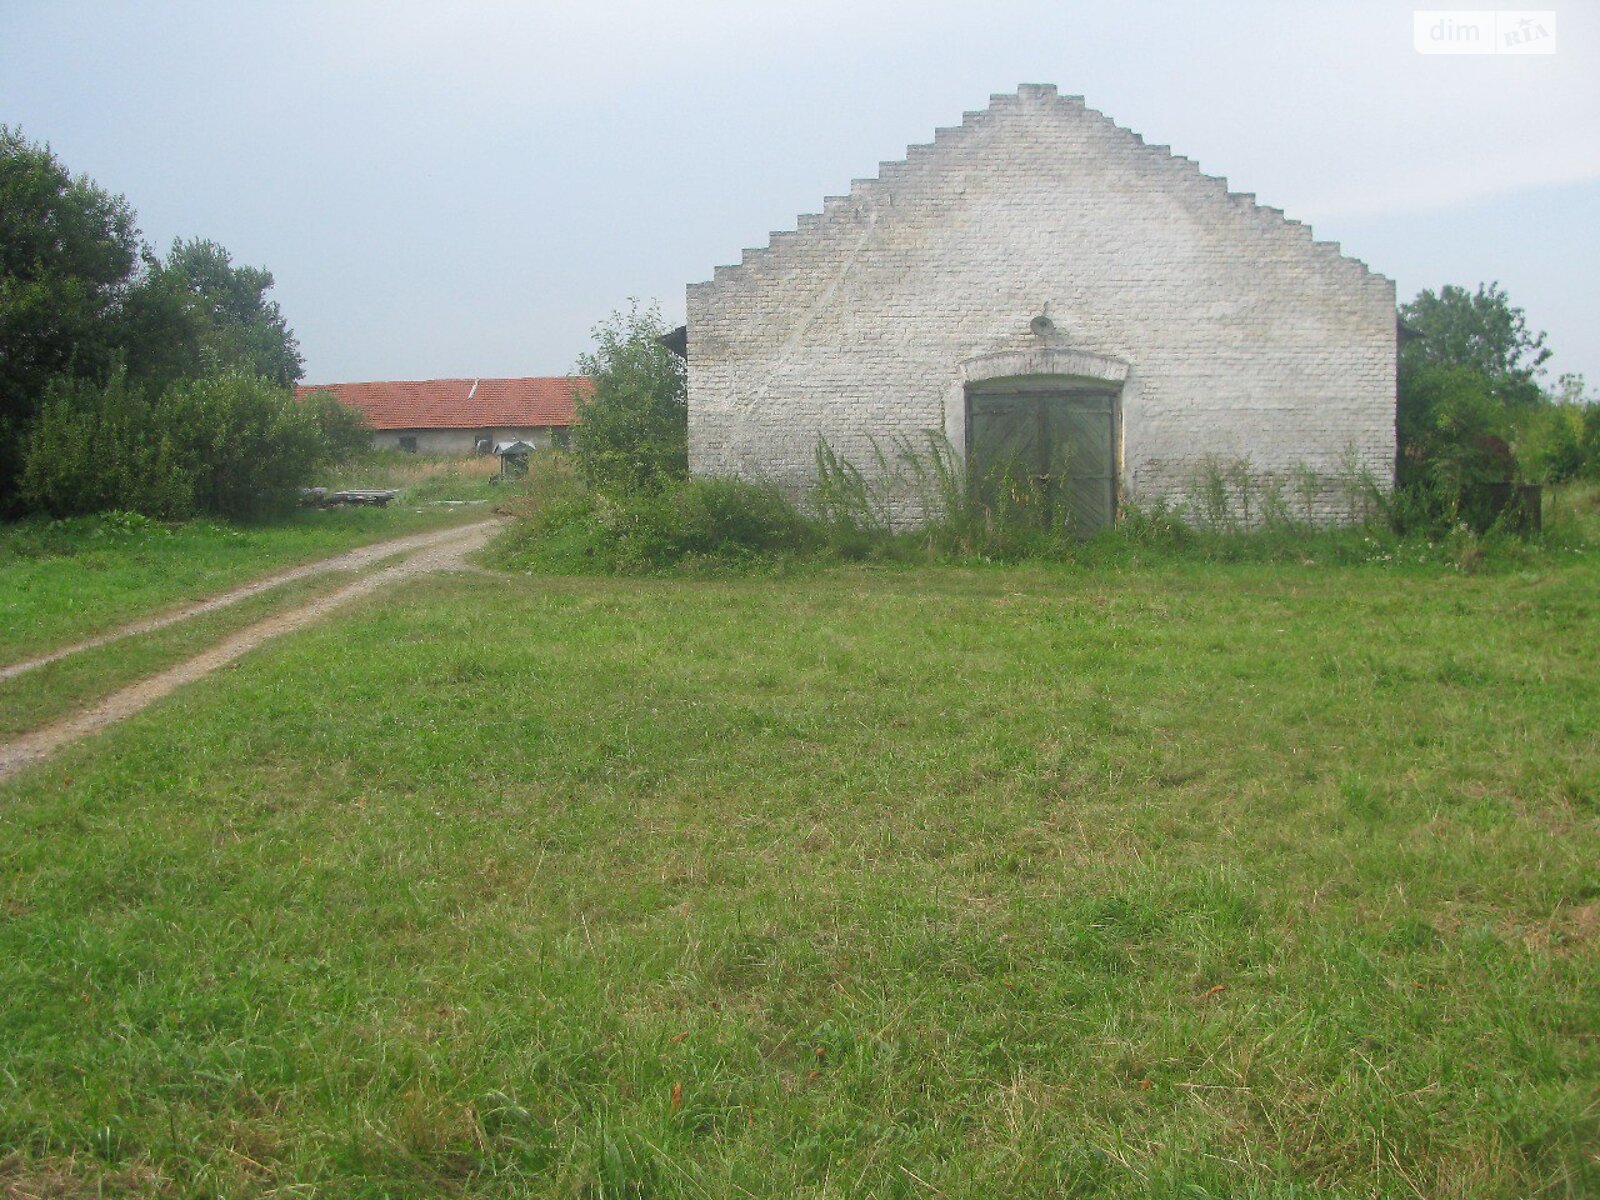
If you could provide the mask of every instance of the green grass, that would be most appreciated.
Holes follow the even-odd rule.
[[[401,488],[404,501],[452,500],[484,502],[500,498],[501,489],[494,479],[499,470],[499,459],[488,455],[471,455],[459,458],[418,454],[389,450],[375,450],[360,458],[323,472],[317,482],[332,489]]]
[[[1477,577],[1438,567],[1194,565],[1120,569],[839,569],[774,582],[434,577],[262,652],[0,788],[0,1188],[218,1195],[707,1197],[744,1196],[1576,1197],[1600,1192],[1600,688],[1599,565],[1580,557]]]
[[[354,581],[355,573],[339,571],[288,582],[223,609],[201,615],[152,632],[121,639],[95,649],[61,658],[22,675],[0,680],[0,742],[35,729],[107,697],[126,686],[164,670],[216,646],[224,638],[274,614],[307,603]]]
[[[451,496],[483,501],[492,494],[486,483],[444,475],[421,481],[389,507],[301,511],[280,522],[246,526],[202,519],[172,526],[124,515],[53,521],[36,520],[0,525],[0,663],[11,662],[102,631],[185,601],[199,599],[274,571],[374,542],[489,516],[489,503],[453,506],[430,503]]]

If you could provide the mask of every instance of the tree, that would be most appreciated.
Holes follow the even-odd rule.
[[[641,311],[636,299],[627,310],[614,313],[594,328],[595,350],[579,358],[579,372],[590,380],[593,391],[578,400],[578,422],[573,433],[573,449],[584,480],[597,489],[630,492],[656,490],[668,482],[685,478],[688,472],[686,377],[685,361],[660,342],[667,330],[656,304]]]
[[[1545,345],[1546,334],[1529,332],[1523,310],[1512,303],[1496,281],[1472,291],[1448,284],[1437,293],[1426,289],[1399,310],[1404,321],[1424,336],[1405,343],[1399,356],[1402,389],[1408,374],[1427,365],[1468,368],[1482,377],[1498,400],[1510,405],[1534,405],[1544,398],[1538,380],[1552,352]]]
[[[46,146],[30,143],[18,131],[0,124],[0,513],[15,509],[29,431],[51,397],[50,458],[61,461],[65,446],[78,444],[118,442],[141,393],[154,403],[178,382],[239,371],[287,389],[301,377],[303,365],[298,346],[276,303],[265,298],[274,278],[264,269],[234,266],[226,249],[206,239],[177,240],[164,261],[141,243],[130,204],[81,176],[74,178]],[[59,488],[49,506],[60,509]],[[66,418],[75,405],[82,420]]]
[[[1401,452],[1396,481],[1403,487],[1424,486],[1446,503],[1456,503],[1464,489],[1476,484],[1507,479],[1516,468],[1504,435],[1507,429],[1505,407],[1495,396],[1483,375],[1467,366],[1425,363],[1409,371],[1398,412],[1397,429]]]
[[[1561,375],[1550,402],[1516,415],[1515,440],[1519,462],[1528,479],[1547,483],[1561,483],[1580,478],[1600,479],[1600,401],[1588,395],[1584,376],[1574,373]]]
[[[269,270],[234,265],[229,251],[211,240],[176,239],[165,261],[151,271],[144,291],[154,311],[176,299],[189,315],[184,345],[191,359],[186,375],[193,377],[227,371],[244,371],[285,387],[293,386],[303,376],[303,361],[295,334],[289,329],[277,303],[265,298],[275,281]]]
[[[198,324],[186,285],[180,276],[165,270],[160,260],[147,245],[140,250],[140,265],[122,301],[115,319],[114,335],[121,363],[126,369],[130,379],[155,398],[176,382],[204,373],[199,349]]]
[[[62,376],[104,380],[116,356],[118,341],[115,319],[138,266],[138,236],[133,211],[123,197],[109,193],[85,177],[72,177],[47,146],[28,142],[18,130],[0,124],[0,510],[14,500],[24,430],[38,412],[51,379]]]

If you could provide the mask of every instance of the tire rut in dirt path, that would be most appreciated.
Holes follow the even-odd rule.
[[[232,662],[275,637],[299,630],[350,602],[416,576],[439,571],[478,570],[464,560],[466,555],[482,547],[499,524],[492,521],[450,530],[450,540],[432,536],[420,551],[401,562],[369,574],[341,589],[292,610],[271,616],[229,637],[211,649],[151,677],[122,689],[92,706],[0,746],[0,781],[38,762],[56,750],[124,720],[172,692]]]
[[[0,667],[0,681],[7,680],[83,651],[97,648],[121,639],[155,631],[194,617],[224,608],[289,582],[335,571],[356,571],[387,558],[444,543],[468,530],[495,524],[488,521],[375,543],[270,575],[205,600],[129,624],[44,654]]]

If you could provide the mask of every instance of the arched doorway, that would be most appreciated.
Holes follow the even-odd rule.
[[[1120,434],[1120,392],[1128,367],[1120,361],[1074,351],[1038,350],[986,355],[963,363],[964,448],[970,486],[981,503],[998,515],[1067,530],[1079,536],[1090,536],[1115,522],[1119,490]]]

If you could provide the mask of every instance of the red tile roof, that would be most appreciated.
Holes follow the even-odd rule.
[[[589,390],[589,381],[581,377],[529,377],[502,379],[442,379],[419,381],[363,382],[297,386],[296,393],[301,399],[315,391],[330,391],[344,404],[365,414],[374,430],[459,428],[476,430],[497,427],[566,427],[575,423],[575,395]]]

